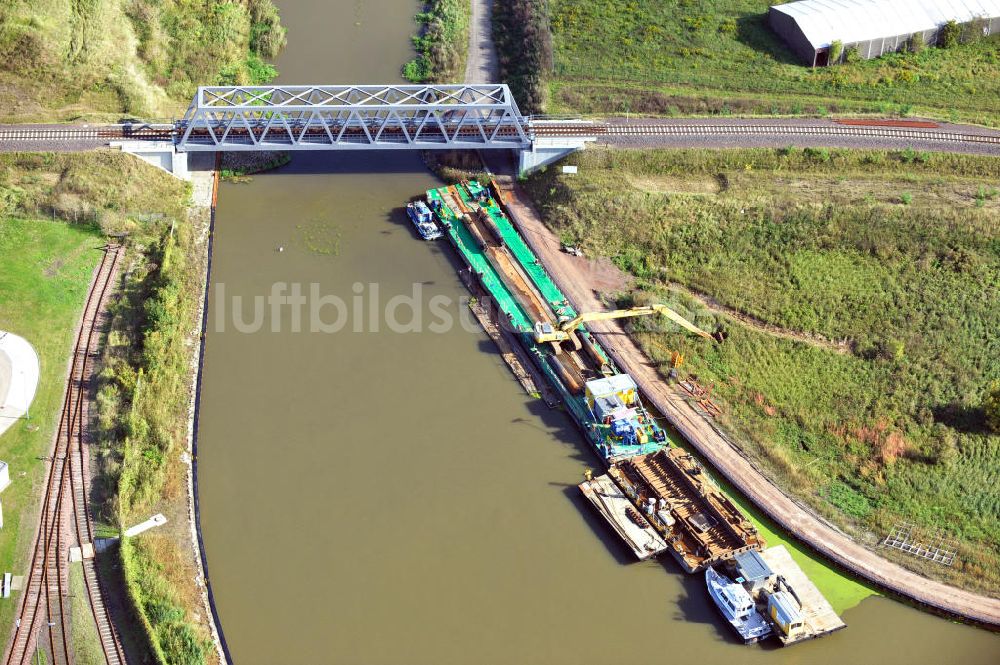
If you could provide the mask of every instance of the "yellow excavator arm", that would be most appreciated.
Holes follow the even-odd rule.
[[[574,318],[559,322],[558,327],[539,322],[535,326],[535,337],[536,343],[552,342],[561,342],[570,338],[570,333],[586,322],[651,315],[659,313],[691,332],[700,336],[717,341],[713,335],[699,328],[676,312],[663,304],[654,304],[646,306],[603,312],[583,313]]]

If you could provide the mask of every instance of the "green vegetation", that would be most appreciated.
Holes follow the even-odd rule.
[[[288,152],[263,152],[261,153],[235,154],[229,153],[224,154],[219,174],[222,179],[233,182],[250,182],[252,175],[276,169],[290,163],[292,155]]]
[[[130,240],[137,253],[122,286],[123,297],[114,304],[112,330],[105,348],[98,397],[99,428],[110,497],[104,503],[105,518],[116,525],[128,525],[145,519],[150,513],[164,512],[174,527],[123,541],[120,549],[124,581],[130,601],[148,635],[150,649],[160,663],[201,663],[211,651],[211,639],[204,625],[192,620],[188,612],[201,610],[200,591],[191,583],[199,571],[187,546],[186,468],[180,457],[186,449],[193,355],[197,345],[193,338],[199,310],[204,266],[202,242],[194,226],[176,211],[157,218],[133,230]]]
[[[990,386],[999,379],[1000,330],[1000,202],[977,195],[1000,176],[997,159],[912,153],[786,150],[687,151],[586,151],[569,158],[581,168],[575,177],[550,169],[526,181],[549,226],[568,242],[607,257],[638,279],[631,301],[668,300],[706,327],[721,325],[730,335],[720,346],[664,332],[657,321],[637,320],[629,325],[650,356],[666,370],[672,349],[686,355],[683,375],[694,374],[726,408],[721,422],[770,476],[871,545],[901,520],[913,521],[928,534],[940,529],[957,540],[959,558],[950,569],[899,555],[903,563],[947,580],[994,593],[1000,588],[1000,490],[993,476],[1000,460],[1000,436],[987,432]],[[910,205],[901,205],[896,191],[912,191]]]
[[[872,60],[860,60],[851,48],[842,56],[846,63],[833,67],[812,69],[803,65],[766,23],[766,13],[773,0],[680,0],[676,3],[653,0],[550,0],[555,61],[549,109],[554,112],[680,114],[814,114],[822,107],[832,113],[881,113],[916,114],[995,125],[999,120],[995,100],[1000,97],[1000,39],[976,37],[975,29],[964,30],[968,43],[942,43],[950,48],[914,48]]]
[[[187,106],[197,85],[263,83],[277,74],[264,60],[275,56],[286,40],[272,0],[89,0],[73,2],[54,0],[13,0],[0,10],[0,121],[74,120],[81,119],[117,120],[122,114],[161,118],[177,116]]]
[[[145,249],[142,266],[130,273],[125,284],[127,298],[116,309],[116,335],[108,347],[99,395],[103,434],[122,447],[121,467],[118,474],[118,500],[119,522],[146,514],[159,497],[165,480],[167,461],[176,456],[176,445],[185,439],[187,423],[190,351],[184,344],[193,329],[198,308],[199,274],[189,266],[197,263],[191,256],[193,242],[191,226],[182,224],[152,237]]]
[[[943,48],[947,49],[952,48],[958,45],[961,34],[961,29],[955,20],[948,21],[941,29],[938,40],[939,45]]]
[[[415,16],[417,23],[421,25],[420,32],[412,38],[418,56],[405,64],[402,71],[404,78],[414,83],[429,82],[455,82],[463,79],[467,48],[469,13],[469,0],[429,0],[425,5],[425,10]]]
[[[829,63],[834,64],[839,63],[843,54],[843,42],[839,40],[835,40],[830,44],[829,55]]]
[[[1000,382],[996,382],[991,388],[984,399],[983,405],[983,409],[988,425],[993,432],[1000,434]]]
[[[81,665],[101,665],[106,663],[93,614],[87,596],[87,592],[84,582],[82,563],[71,563],[69,567],[69,589],[71,608],[72,642],[72,650],[75,662]]]
[[[33,529],[19,527],[37,519],[36,495],[44,476],[43,458],[57,419],[72,335],[105,234],[127,234],[129,272],[113,310],[113,328],[106,345],[98,399],[100,495],[92,505],[113,528],[145,519],[152,512],[164,512],[179,529],[174,533],[144,534],[140,541],[122,548],[123,572],[133,606],[152,613],[139,615],[142,623],[151,628],[152,651],[165,656],[158,662],[191,663],[192,644],[205,654],[209,632],[183,608],[201,608],[200,592],[193,582],[197,571],[183,542],[186,531],[186,467],[178,460],[186,436],[191,356],[195,347],[188,344],[198,306],[202,265],[187,210],[189,186],[121,152],[97,152],[82,154],[3,154],[0,162],[0,327],[22,334],[36,346],[42,362],[42,375],[30,422],[13,427],[0,440],[15,481],[4,495],[8,527],[0,532],[0,560],[8,570],[26,570]],[[0,619],[10,625],[15,604],[0,604]]]
[[[148,540],[123,538],[120,546],[121,558],[128,596],[136,615],[140,618],[145,628],[144,633],[150,637],[148,649],[155,657],[157,664],[202,664],[211,648],[209,637],[201,634],[185,617],[184,603],[169,577],[163,573],[164,567],[154,552],[147,547]]]
[[[13,332],[28,340],[39,355],[41,372],[35,398],[30,410],[30,419],[15,424],[0,437],[1,458],[8,463],[12,483],[3,493],[4,529],[0,531],[0,566],[7,571],[26,571],[39,508],[36,498],[44,480],[49,445],[57,424],[73,331],[82,309],[91,273],[99,260],[102,239],[92,226],[30,216],[10,200],[26,190],[18,185],[22,173],[12,173],[10,155],[0,156],[0,274],[0,330]],[[16,602],[0,603],[0,625],[13,626]]]
[[[58,417],[73,332],[81,311],[93,269],[97,265],[104,240],[98,229],[127,230],[140,222],[134,221],[137,212],[163,210],[164,201],[169,200],[167,184],[181,195],[184,189],[172,178],[123,154],[110,153],[81,155],[23,154],[0,154],[0,328],[26,337],[40,356],[41,374],[37,393],[31,409],[31,420],[16,424],[0,438],[3,458],[11,467],[12,486],[4,492],[5,529],[0,532],[0,562],[6,570],[26,570],[38,507],[36,498],[46,473],[44,461]],[[0,622],[11,625],[14,603],[0,604]]]
[[[553,61],[551,32],[549,22],[549,0],[500,0],[493,5],[493,37],[498,54],[500,79],[509,84],[522,113],[531,114],[543,111],[547,101],[545,80],[552,68]]]

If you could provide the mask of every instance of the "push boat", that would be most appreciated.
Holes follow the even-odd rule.
[[[704,570],[708,593],[723,616],[738,634],[745,644],[753,644],[772,635],[771,625],[757,609],[753,598],[743,585],[732,580],[716,571],[712,565]]]
[[[433,215],[427,205],[422,201],[408,202],[406,210],[408,216],[415,227],[419,235],[425,240],[434,240],[442,237],[443,234],[433,219]]]

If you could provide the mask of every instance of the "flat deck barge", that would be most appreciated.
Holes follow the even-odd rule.
[[[778,585],[790,589],[791,601],[797,605],[802,625],[787,632],[782,627],[776,612],[769,612],[768,617],[776,624],[775,633],[783,645],[789,645],[823,636],[845,628],[846,624],[836,613],[830,604],[793,559],[785,547],[779,545],[764,550],[759,554],[777,578],[782,581]]]
[[[679,447],[623,460],[612,465],[607,474],[639,505],[651,507],[647,511],[653,525],[668,541],[671,553],[686,572],[694,573],[746,551],[760,550],[765,542],[756,529],[735,505],[718,488],[691,454]]]
[[[579,487],[584,496],[632,551],[639,560],[644,560],[668,550],[668,544],[652,525],[637,510],[628,496],[605,474],[580,483]]]

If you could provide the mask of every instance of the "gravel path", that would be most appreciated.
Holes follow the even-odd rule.
[[[469,42],[464,83],[494,83],[498,78],[498,64],[492,36],[492,10],[493,0],[470,0]]]

